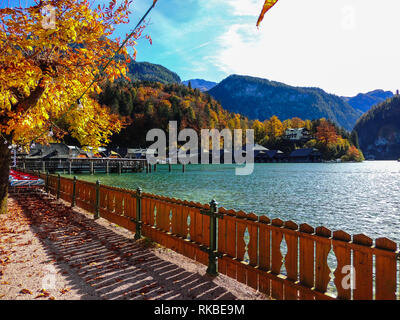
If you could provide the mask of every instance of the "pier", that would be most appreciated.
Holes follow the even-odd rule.
[[[141,172],[147,167],[147,160],[145,159],[108,158],[71,158],[67,160],[49,160],[45,161],[41,160],[33,160],[27,159],[19,161],[18,169],[32,170],[52,173],[61,171],[69,174],[78,173],[88,173],[92,174],[99,173],[116,173],[137,172]]]

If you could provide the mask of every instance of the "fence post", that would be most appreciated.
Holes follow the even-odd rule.
[[[60,197],[60,174],[58,174],[57,181],[57,199],[61,198]]]
[[[142,190],[141,188],[137,188],[136,193],[136,232],[134,238],[136,240],[137,240],[141,239],[142,235],[142,206],[141,202],[142,196]]]
[[[76,202],[76,183],[77,179],[75,175],[73,178],[73,188],[72,193],[71,208],[73,208],[75,206]]]
[[[96,195],[95,212],[94,219],[96,220],[100,218],[100,182],[98,179],[96,182]]]
[[[48,193],[49,191],[49,173],[47,170],[46,174],[45,185],[45,192]]]
[[[213,199],[210,203],[210,214],[209,212],[210,220],[210,246],[208,254],[209,254],[209,264],[206,272],[210,275],[214,276],[218,275],[217,266],[217,257],[218,255],[216,251],[217,249],[217,242],[216,244],[217,236],[217,221],[218,213],[217,215],[218,208],[217,210],[218,203]]]

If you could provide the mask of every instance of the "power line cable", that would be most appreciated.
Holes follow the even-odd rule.
[[[145,19],[155,6],[158,0],[153,0],[153,3],[137,24],[131,33],[127,36],[118,49],[114,51],[114,55],[108,59],[108,61],[105,66],[101,68],[101,69],[94,78],[87,88],[83,92],[76,100],[76,103],[72,104],[56,121],[57,122],[63,120],[68,113],[76,106],[80,105],[81,100],[88,91],[99,79],[100,75],[104,72],[114,59],[119,53],[129,40],[134,36],[138,29]],[[45,134],[48,130],[47,129],[37,136],[32,140],[33,143],[39,138]]]

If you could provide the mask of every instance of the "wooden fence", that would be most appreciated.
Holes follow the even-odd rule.
[[[135,233],[136,238],[144,236],[183,255],[208,266],[207,272],[211,274],[221,273],[264,293],[276,299],[286,300],[297,299],[344,299],[348,300],[399,299],[399,254],[396,243],[386,238],[372,239],[362,234],[351,236],[343,231],[332,232],[324,227],[314,228],[306,224],[298,225],[291,221],[271,220],[267,217],[217,207],[216,203],[212,202],[208,205],[174,199],[136,191],[117,188],[50,175],[41,174],[42,179],[46,179],[46,189],[52,194],[95,214],[95,218],[102,217]],[[330,270],[329,260],[336,261],[336,270]]]

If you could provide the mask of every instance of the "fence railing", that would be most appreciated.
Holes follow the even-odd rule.
[[[324,227],[314,228],[306,224],[298,225],[291,221],[271,220],[267,217],[217,207],[216,203],[212,202],[208,205],[155,195],[132,190],[118,188],[41,173],[41,178],[46,180],[46,190],[58,198],[63,199],[94,214],[95,218],[102,217],[135,233],[135,238],[139,239],[143,235],[164,246],[208,266],[207,272],[214,275],[219,272],[237,280],[276,299],[344,299],[348,300],[399,299],[399,254],[396,243],[386,238],[372,239],[362,234],[351,236],[343,231],[332,231]],[[336,266],[333,271],[330,266],[333,261]]]

